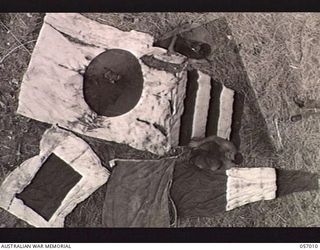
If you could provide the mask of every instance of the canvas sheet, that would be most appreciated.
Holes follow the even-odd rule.
[[[180,124],[180,117],[183,110],[183,101],[186,78],[186,72],[180,68],[175,71],[165,70],[166,66],[170,65],[181,66],[184,60],[183,56],[167,54],[165,49],[153,47],[153,37],[147,34],[135,31],[125,32],[89,19],[80,14],[74,13],[47,13],[28,67],[23,79],[19,99],[18,113],[25,116],[44,122],[60,126],[88,136],[130,145],[137,149],[149,151],[156,154],[163,154],[178,144],[178,140]],[[118,116],[110,117],[99,115],[90,108],[84,97],[84,76],[87,68],[91,61],[102,53],[111,50],[121,50],[129,53],[140,63],[143,80],[143,89],[138,103],[128,112]],[[150,67],[143,63],[141,58],[150,55],[162,65],[162,69]],[[113,60],[108,63],[110,67],[117,69],[122,67],[122,71],[126,72],[124,63],[119,65],[118,60]],[[116,72],[109,72],[113,78],[117,79]],[[107,95],[111,98],[117,99],[117,96]],[[105,99],[100,96],[100,103]],[[130,87],[130,82],[124,84]],[[104,65],[97,64],[103,69]],[[101,75],[106,78],[106,73]],[[121,96],[122,91],[118,91]]]
[[[24,162],[8,175],[0,187],[0,206],[4,209],[21,219],[36,227],[63,227],[65,218],[77,205],[88,197],[103,184],[106,183],[109,177],[109,171],[101,165],[100,159],[96,155],[91,149],[88,144],[71,133],[53,126],[45,132],[40,143],[40,153]],[[47,169],[44,173],[43,168],[44,165]],[[55,203],[58,207],[52,207]],[[53,181],[56,185],[51,185]],[[70,172],[74,173],[70,176]]]

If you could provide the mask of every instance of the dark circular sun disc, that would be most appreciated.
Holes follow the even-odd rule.
[[[134,108],[141,97],[143,86],[143,76],[140,63],[134,55],[128,51],[119,49],[111,49],[100,54],[92,60],[85,71],[83,88],[85,101],[90,107],[94,111],[99,115],[103,116],[112,117],[118,116],[126,113]]]

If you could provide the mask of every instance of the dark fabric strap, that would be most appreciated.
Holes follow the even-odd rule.
[[[277,196],[279,197],[290,194],[295,192],[299,192],[315,190],[319,188],[318,180],[319,176],[316,174],[308,172],[301,171],[285,170],[278,169],[276,170],[277,176]]]

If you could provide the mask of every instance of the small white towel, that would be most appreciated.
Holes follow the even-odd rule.
[[[261,200],[270,200],[276,198],[276,172],[274,168],[233,168],[226,171],[228,177],[227,184],[227,201],[226,210],[228,211],[246,204],[254,202]]]

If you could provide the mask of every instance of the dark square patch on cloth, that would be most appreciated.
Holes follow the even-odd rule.
[[[65,162],[54,154],[51,154],[36,174],[32,181],[22,192],[16,195],[17,198],[22,200],[24,204],[32,209],[48,221],[59,207],[61,203],[69,191],[78,183],[82,176],[71,167]]]

